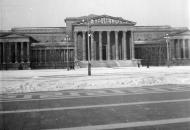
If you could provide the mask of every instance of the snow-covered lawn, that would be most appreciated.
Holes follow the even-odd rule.
[[[138,87],[151,85],[166,84],[190,84],[190,66],[178,66],[176,67],[169,67],[171,68],[163,67],[152,67],[148,68],[144,67],[139,68],[135,67],[110,68],[92,68],[92,76],[87,76],[87,68],[72,70],[68,71],[64,69],[55,69],[33,70],[18,70],[0,71],[0,93],[21,93],[25,92],[44,91],[53,91],[71,89],[93,89],[106,88],[129,87]]]

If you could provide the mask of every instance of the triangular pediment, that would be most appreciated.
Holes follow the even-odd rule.
[[[30,41],[30,37],[25,35],[14,33],[8,33],[10,34],[6,34],[0,37],[0,42],[29,42]]]
[[[112,24],[115,25],[124,25],[122,24],[127,25],[134,25],[137,23],[130,21],[126,20],[120,17],[114,17],[106,15],[99,15],[101,16],[87,17],[86,17],[80,21],[75,24],[81,25],[85,24],[96,25],[108,25]]]
[[[23,35],[17,34],[10,34],[4,37],[7,38],[28,38],[28,37]]]
[[[184,32],[178,35],[190,35],[190,31],[186,31]]]

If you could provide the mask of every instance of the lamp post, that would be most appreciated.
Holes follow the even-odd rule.
[[[67,71],[69,71],[69,51],[68,47],[69,35],[67,33],[66,37],[67,47]]]
[[[88,28],[88,76],[91,76],[91,57],[90,44],[90,36],[92,38],[91,32],[90,21],[89,23],[89,19],[87,16]],[[91,44],[92,44],[92,43],[91,42]]]
[[[87,42],[88,40],[87,46],[88,46],[87,50],[88,54],[88,76],[91,76],[91,57],[90,44],[90,36],[92,39],[91,28],[89,18],[87,15],[87,24],[88,36],[87,34],[88,37]],[[85,22],[84,18],[82,21]]]
[[[167,51],[167,65],[169,68],[170,64],[169,61],[170,63],[169,59],[170,61],[169,56],[169,38],[170,38],[167,33],[166,36],[164,38],[166,39]]]

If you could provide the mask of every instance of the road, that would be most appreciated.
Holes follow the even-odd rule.
[[[103,89],[97,90],[72,90],[53,92],[42,92],[18,94],[0,95],[0,130],[31,130],[46,129],[50,130],[63,129],[63,130],[70,129],[80,130],[101,129],[136,130],[185,130],[190,129],[190,87],[186,85],[157,85],[159,86],[132,88]]]

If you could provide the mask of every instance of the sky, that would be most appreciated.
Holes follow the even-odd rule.
[[[137,22],[137,26],[165,25],[169,25],[175,27],[186,27],[190,28],[190,0],[0,0],[0,30],[8,30],[14,27],[62,27],[66,26],[64,21],[66,17],[77,17],[91,14],[95,14],[100,15],[104,14],[117,17],[121,17],[128,20],[132,21]]]

